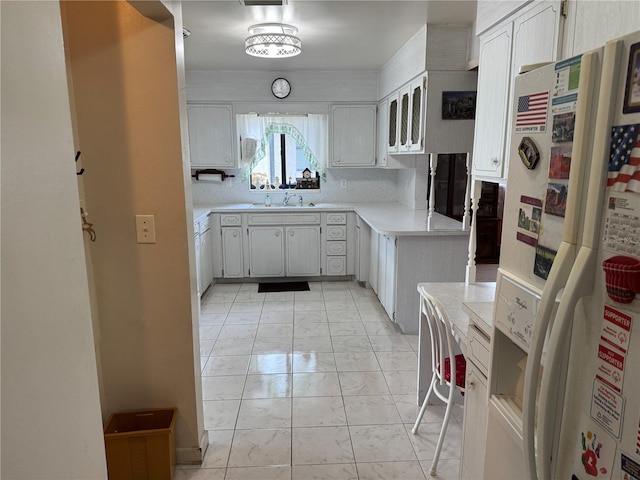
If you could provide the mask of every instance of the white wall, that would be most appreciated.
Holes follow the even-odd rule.
[[[94,346],[79,208],[79,204],[59,6],[58,2],[4,2],[0,3],[2,46],[1,150],[2,306],[2,460],[2,478],[21,479],[106,479],[106,471]]]
[[[83,179],[87,207],[97,233],[97,241],[90,245],[99,317],[104,399],[102,406],[104,418],[117,411],[176,406],[178,410],[176,429],[177,460],[182,463],[202,460],[203,423],[200,390],[199,341],[197,325],[197,302],[193,302],[193,236],[189,234],[192,219],[185,204],[190,199],[185,183],[180,124],[180,87],[178,81],[175,32],[171,14],[162,22],[145,17],[127,2],[63,2],[65,37],[73,83],[74,104],[77,120],[78,147],[83,153],[85,172]],[[136,243],[135,218],[138,214],[155,214],[156,244]]]

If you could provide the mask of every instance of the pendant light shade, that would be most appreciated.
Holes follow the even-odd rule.
[[[260,24],[249,27],[249,32],[250,36],[245,40],[245,50],[247,54],[258,57],[267,58],[284,58],[296,56],[301,53],[301,40],[296,36],[297,28],[290,25],[273,23],[267,24]]]

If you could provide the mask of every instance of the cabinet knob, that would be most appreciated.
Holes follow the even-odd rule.
[[[278,231],[276,231],[275,234],[276,237],[279,237],[280,236],[280,232]]]
[[[238,236],[238,232],[233,232],[233,237],[237,237]]]
[[[468,380],[467,383],[467,389],[472,390],[475,386],[475,382],[471,380]]]
[[[340,158],[336,158],[335,161],[336,163],[340,163],[341,159],[340,161]]]
[[[492,159],[491,157],[491,163],[494,165],[498,165],[499,163],[499,159],[497,157],[493,157]]]
[[[294,236],[295,232],[294,231],[290,231],[289,234],[290,236]]]

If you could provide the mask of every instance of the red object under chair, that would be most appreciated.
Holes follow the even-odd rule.
[[[456,378],[456,385],[463,388],[465,387],[466,369],[466,361],[463,354],[458,354],[455,356]],[[444,378],[447,382],[451,382],[451,377],[450,358],[446,356],[445,361]]]

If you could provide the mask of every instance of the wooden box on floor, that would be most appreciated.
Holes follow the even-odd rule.
[[[171,480],[175,465],[175,437],[174,430],[177,408],[172,408],[117,413],[112,414],[104,430],[105,447],[106,451],[108,474],[110,480]]]

